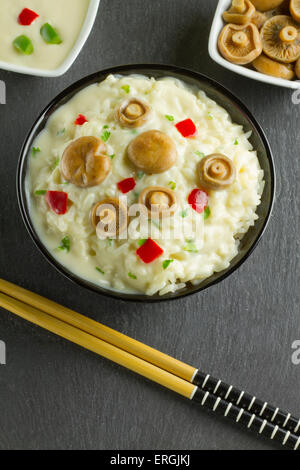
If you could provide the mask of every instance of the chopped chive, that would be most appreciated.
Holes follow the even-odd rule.
[[[113,154],[108,157],[112,160],[115,158],[115,154]]]
[[[101,137],[102,141],[105,142],[108,140],[111,134],[109,131],[104,131],[103,135]]]
[[[106,273],[98,267],[95,267],[95,269],[99,272],[104,275]]]
[[[128,272],[128,277],[136,280],[137,278],[137,276],[136,276],[130,272]]]
[[[132,132],[130,133],[134,135],[138,134],[138,131],[135,129],[133,129],[129,132]]]
[[[24,35],[20,35],[13,41],[13,45],[14,47],[19,53],[27,55],[31,55],[34,51],[34,49],[33,45],[31,41],[28,37]]]
[[[109,248],[112,244],[112,239],[110,238],[107,239],[108,244]]]
[[[103,128],[104,129],[108,129],[110,127],[108,125],[104,125]]]
[[[168,266],[175,260],[171,259],[167,259],[169,260],[164,260],[162,264],[162,266],[164,270],[168,268]]]
[[[70,183],[67,181],[65,181],[61,183],[61,184],[65,185]]]
[[[47,192],[47,190],[36,190],[34,194],[37,195],[45,195]]]
[[[40,33],[45,42],[49,44],[61,44],[62,42],[62,40],[60,36],[56,30],[48,23],[46,23],[41,27],[40,32]]]
[[[139,197],[139,193],[135,191],[133,191],[133,195],[137,198]]]
[[[126,94],[129,94],[130,90],[130,85],[125,85],[121,86],[121,89],[125,91]]]
[[[33,147],[32,150],[32,156],[36,156],[37,153],[41,152],[40,148],[38,147]]]
[[[236,139],[234,143],[234,145],[238,145],[239,143],[237,139]]]
[[[191,240],[187,240],[187,244],[185,245],[184,250],[185,251],[193,253],[197,253],[199,251],[196,246],[194,242]]]
[[[202,158],[206,156],[205,155],[204,153],[199,151],[195,151],[195,154],[200,157]]]
[[[213,117],[209,111],[208,113],[208,118],[212,120],[213,118]]]
[[[57,157],[54,164],[52,168],[52,170],[55,170],[59,164],[60,159]]]
[[[188,213],[188,210],[186,209],[180,212],[180,216],[183,218],[187,217]]]
[[[65,236],[61,241],[61,245],[57,248],[60,250],[66,250],[68,253],[70,250],[70,238],[67,236]]]
[[[139,171],[137,174],[137,177],[139,180],[142,179],[145,174],[143,171]]]
[[[166,114],[165,117],[165,118],[171,122],[174,121],[174,117],[171,115]]]
[[[62,129],[57,131],[57,136],[61,136],[65,133],[66,129],[64,128]]]
[[[143,245],[147,240],[148,239],[139,239],[138,241],[138,245],[139,247]]]
[[[204,210],[203,215],[204,220],[205,220],[210,216],[211,212],[210,208],[209,207],[208,205]]]
[[[176,188],[176,183],[172,181],[171,181],[167,184],[172,188],[170,189],[175,190]]]

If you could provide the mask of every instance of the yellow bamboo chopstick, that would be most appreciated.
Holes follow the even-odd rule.
[[[196,386],[129,353],[90,334],[40,310],[39,309],[7,295],[1,292],[0,295],[0,306],[17,315],[41,327],[108,359],[153,381],[187,398],[192,398],[195,390]]]
[[[197,371],[197,369],[127,336],[61,305],[57,303],[2,279],[0,279],[0,291],[27,304],[51,315],[64,322],[92,335],[152,364],[173,374],[191,383]]]

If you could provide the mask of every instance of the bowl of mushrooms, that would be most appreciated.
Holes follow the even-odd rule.
[[[211,29],[209,40],[209,53],[212,59],[222,66],[234,72],[259,81],[279,86],[295,89],[300,88],[300,0],[220,0],[217,7]]]
[[[207,288],[227,277],[246,260],[263,234],[271,213],[275,188],[275,178],[271,151],[262,129],[245,106],[218,83],[198,73],[166,65],[127,65],[104,70],[76,82],[53,100],[36,120],[24,143],[17,171],[17,186],[20,209],[26,226],[36,245],[51,264],[69,279],[98,293],[125,300],[152,301],[175,299]]]

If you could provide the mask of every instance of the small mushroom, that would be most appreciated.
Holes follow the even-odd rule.
[[[296,63],[295,68],[295,72],[298,79],[300,80],[300,58],[299,58]]]
[[[256,70],[264,74],[270,75],[275,77],[282,78],[288,80],[292,80],[295,75],[292,64],[283,64],[271,59],[263,54],[261,55],[253,61],[253,65]]]
[[[67,146],[63,154],[61,162],[61,172],[65,179],[77,186],[82,188],[94,186],[99,184],[106,178],[110,171],[111,167],[110,158],[105,154],[106,150],[106,146],[102,140],[93,136],[88,136],[84,137],[80,137]]]
[[[228,23],[232,23],[242,25],[248,24],[255,12],[255,8],[252,3],[248,0],[232,0],[232,4],[229,10],[223,13],[223,19]]]
[[[91,212],[91,221],[97,232],[101,237],[111,237],[116,236],[123,232],[127,228],[128,222],[128,213],[126,205],[123,202],[116,198],[107,198],[99,202],[94,205]],[[100,221],[103,224],[99,224]]]
[[[145,124],[150,117],[151,111],[149,105],[139,99],[134,98],[124,101],[117,109],[116,114],[116,118],[122,126],[132,128],[136,128],[141,126]]]
[[[139,196],[139,203],[145,206],[152,217],[164,217],[172,215],[176,211],[178,204],[176,195],[174,191],[168,188],[157,186],[150,186],[143,189]]]
[[[244,26],[243,25],[227,24],[220,33],[218,41],[218,46],[220,51],[224,58],[233,63],[243,65],[251,62],[261,54],[262,48],[261,42],[258,29],[254,24],[249,23],[248,25]]]
[[[202,159],[199,163],[198,170],[199,175],[200,185],[203,189],[212,190],[216,191],[225,189],[229,187],[234,181],[236,176],[236,170],[234,165],[232,161],[226,156],[222,154],[211,154]]]
[[[266,21],[261,30],[260,34],[264,53],[272,59],[285,63],[290,63],[296,61],[300,56],[300,25],[295,22],[292,18],[286,15],[277,15]]]
[[[176,146],[172,139],[166,134],[158,130],[150,130],[141,134],[131,141],[127,150],[127,154],[129,159],[138,169],[143,171],[148,174],[162,173],[172,167],[176,161],[177,157],[177,151]]]
[[[263,12],[277,8],[280,5],[285,1],[283,0],[251,0],[256,9],[257,9],[262,12]]]
[[[290,3],[290,12],[295,21],[300,22],[300,4],[299,0],[291,0]]]

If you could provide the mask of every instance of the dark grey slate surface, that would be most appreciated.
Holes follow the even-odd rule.
[[[292,104],[290,91],[246,79],[225,70],[212,62],[207,53],[207,40],[216,1],[196,0],[102,0],[95,27],[79,58],[66,76],[55,79],[42,79],[0,71],[0,79],[7,83],[7,104],[0,106],[1,151],[0,166],[0,276],[66,305],[163,351],[201,368],[296,414],[300,415],[300,366],[291,364],[292,342],[300,337],[299,288],[299,199],[296,192],[299,178],[299,149],[300,107]],[[195,69],[217,79],[242,99],[264,127],[273,149],[277,171],[277,199],[271,221],[263,239],[250,259],[227,280],[203,293],[177,301],[152,305],[118,302],[80,289],[64,278],[51,267],[33,245],[20,218],[15,193],[15,173],[19,150],[26,133],[37,114],[57,93],[76,80],[87,74],[109,66],[137,62],[170,63]],[[5,311],[0,309],[0,339],[7,343],[7,366],[0,366],[0,449],[133,449],[271,449],[270,444],[236,428],[225,421],[211,416],[177,396],[115,365],[33,326]]]

